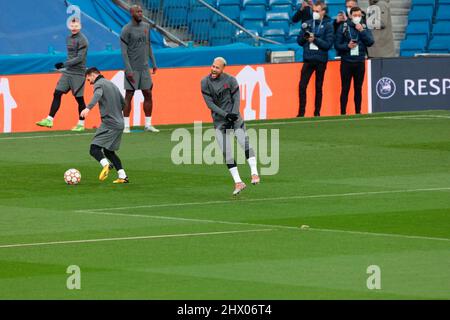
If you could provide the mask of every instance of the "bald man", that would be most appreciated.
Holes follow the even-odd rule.
[[[157,67],[150,40],[150,32],[151,26],[147,23],[142,21],[143,17],[143,11],[141,7],[137,5],[133,5],[130,9],[130,13],[132,17],[131,21],[123,27],[120,38],[122,55],[125,66],[124,86],[126,91],[125,101],[126,105],[123,111],[125,123],[124,133],[130,133],[130,123],[131,103],[135,90],[141,90],[144,97],[145,131],[154,132],[159,132],[159,130],[153,127],[151,121],[153,107],[152,92],[153,84],[149,69],[148,59],[152,60],[152,71],[154,75],[157,71]]]
[[[239,194],[242,190],[246,188],[246,184],[241,180],[236,163],[233,157],[233,151],[231,147],[231,139],[233,139],[233,131],[239,144],[245,151],[245,155],[251,170],[251,184],[257,185],[260,181],[257,169],[257,163],[254,151],[249,144],[249,139],[246,133],[244,122],[240,114],[240,96],[239,85],[235,77],[223,72],[226,66],[226,60],[220,56],[214,59],[209,75],[202,79],[201,84],[201,90],[206,104],[211,111],[213,121],[216,132],[216,139],[223,153],[226,164],[235,183],[233,195]]]

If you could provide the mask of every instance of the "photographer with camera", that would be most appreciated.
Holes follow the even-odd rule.
[[[367,48],[373,45],[374,41],[371,31],[367,27],[362,21],[362,10],[358,7],[353,7],[350,11],[351,21],[346,22],[341,25],[336,33],[335,43],[335,47],[341,54],[341,64],[340,69],[342,89],[340,99],[341,115],[345,115],[349,92],[352,79],[353,77],[355,111],[358,115],[361,111],[362,89],[365,73],[365,61]]]
[[[319,1],[313,7],[313,19],[303,23],[301,31],[296,41],[304,48],[303,57],[304,62],[301,73],[301,78],[299,86],[299,112],[297,117],[304,117],[306,106],[306,92],[309,81],[314,71],[316,75],[315,88],[315,105],[314,116],[320,116],[322,100],[322,88],[328,60],[328,52],[333,44],[333,29],[329,20],[324,19],[326,12],[326,4]]]

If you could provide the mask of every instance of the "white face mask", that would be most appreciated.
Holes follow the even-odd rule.
[[[353,23],[356,24],[360,24],[361,20],[361,17],[355,17],[353,18],[352,19]]]
[[[319,13],[317,12],[313,12],[313,19],[316,20],[320,20],[321,17]]]

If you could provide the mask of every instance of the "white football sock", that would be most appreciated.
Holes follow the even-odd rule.
[[[256,157],[250,157],[247,161],[251,169],[251,174],[254,175],[258,175],[257,166],[257,164]]]
[[[125,169],[122,169],[118,170],[118,175],[119,179],[125,179],[127,176],[124,170]]]
[[[230,168],[229,170],[233,178],[235,183],[239,183],[242,182],[242,181],[239,174],[238,169],[237,167],[232,167],[234,168]]]
[[[85,121],[83,120],[79,120],[78,123],[78,125],[83,126],[84,126]]]
[[[124,117],[124,123],[125,127],[128,127],[129,129],[130,125],[130,118],[128,117]]]
[[[105,158],[103,158],[100,162],[101,166],[104,167],[108,165],[109,165],[109,161]]]
[[[151,118],[153,117],[145,117],[145,127],[150,127],[151,125]]]
[[[48,120],[53,121],[54,118],[53,117],[49,115],[47,118]]]

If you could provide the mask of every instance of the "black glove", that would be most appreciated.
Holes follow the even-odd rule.
[[[60,62],[59,62],[55,64],[55,68],[58,69],[60,69],[64,67],[64,63]]]
[[[227,113],[227,116],[226,114],[225,119],[229,122],[234,123],[239,118],[238,114],[232,113]]]

